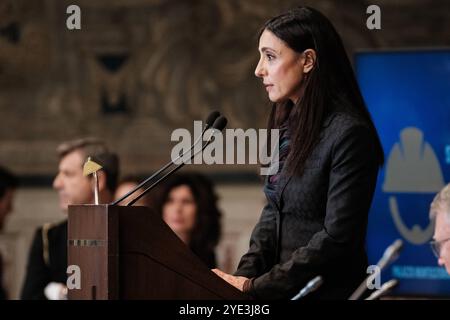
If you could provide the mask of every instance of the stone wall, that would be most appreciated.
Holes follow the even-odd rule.
[[[349,54],[362,49],[389,49],[417,47],[441,47],[450,45],[450,2],[446,0],[420,1],[416,0],[376,1],[381,9],[382,30],[367,30],[366,25],[366,7],[373,2],[359,1],[228,0],[119,0],[113,1],[73,0],[0,0],[0,119],[0,162],[23,175],[53,175],[57,160],[53,153],[57,144],[66,139],[89,135],[103,137],[121,156],[125,171],[131,173],[146,173],[158,167],[166,160],[172,145],[169,134],[176,128],[185,127],[192,130],[193,120],[203,119],[210,110],[219,109],[229,118],[229,128],[263,127],[269,106],[263,89],[253,73],[258,57],[256,35],[263,22],[269,17],[297,4],[311,5],[328,16],[341,34]],[[78,4],[81,9],[81,30],[67,30],[66,25],[66,9],[69,4]],[[238,172],[255,170],[255,166],[219,166],[213,171]]]

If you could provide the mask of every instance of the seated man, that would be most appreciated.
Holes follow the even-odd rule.
[[[104,168],[98,173],[99,187],[99,203],[108,203],[112,201],[114,192],[116,188],[119,168],[118,157],[107,149],[104,143],[96,139],[81,139],[63,143],[58,147],[59,163],[59,171],[53,183],[53,187],[58,191],[60,207],[66,215],[69,205],[94,203],[93,182],[92,176],[83,176],[83,165],[89,156]],[[65,286],[67,278],[67,219],[56,225],[47,224],[37,230],[30,250],[26,276],[21,296],[22,299],[49,299],[53,300],[64,299],[67,290]]]
[[[3,229],[6,217],[12,210],[12,204],[14,192],[17,185],[17,178],[10,172],[7,169],[0,167],[0,233]],[[7,299],[7,295],[2,285],[3,275],[3,263],[1,253],[0,254],[0,300],[4,300]]]
[[[431,204],[430,213],[430,219],[435,219],[435,230],[433,240],[431,243],[432,249],[438,260],[439,265],[444,266],[450,275],[450,184],[448,184],[438,193]]]

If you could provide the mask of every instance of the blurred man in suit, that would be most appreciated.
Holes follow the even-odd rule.
[[[58,147],[59,163],[59,171],[53,182],[53,187],[58,191],[60,208],[66,215],[69,205],[94,203],[93,182],[92,176],[83,176],[83,166],[88,156],[104,168],[98,172],[99,188],[99,197],[100,203],[108,203],[112,201],[114,192],[116,188],[119,171],[119,161],[117,156],[109,151],[104,143],[96,139],[90,138],[65,142]],[[26,276],[21,297],[23,299],[46,299],[57,300],[66,298],[67,289],[65,285],[67,278],[67,219],[57,225],[47,224],[37,230],[30,251]]]
[[[448,184],[437,194],[432,203],[430,209],[430,218],[435,220],[435,228],[433,240],[431,242],[432,249],[438,260],[439,265],[444,266],[450,275],[450,184]]]
[[[0,232],[3,230],[5,221],[8,214],[12,212],[13,206],[13,200],[14,192],[18,184],[17,179],[13,174],[6,169],[0,166]],[[3,260],[0,251],[0,300],[4,300],[7,299],[7,295],[2,285],[3,275]]]

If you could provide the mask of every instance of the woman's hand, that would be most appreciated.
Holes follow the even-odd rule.
[[[243,291],[243,286],[245,281],[249,279],[248,278],[240,276],[235,276],[225,273],[222,271],[218,269],[212,269],[213,272],[227,282],[241,291]]]

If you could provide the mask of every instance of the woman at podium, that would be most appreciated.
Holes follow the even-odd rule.
[[[265,299],[290,299],[312,279],[321,275],[324,284],[308,298],[347,299],[366,276],[367,260],[365,249],[365,238],[369,211],[376,183],[378,169],[383,163],[383,152],[376,130],[366,107],[341,39],[329,20],[319,12],[307,7],[297,7],[268,21],[263,27],[259,37],[259,49],[260,58],[254,74],[261,80],[273,105],[269,119],[269,129],[278,129],[280,138],[278,172],[266,178],[264,191],[268,201],[252,233],[248,252],[242,257],[235,275],[228,275],[219,270],[213,271],[234,286],[256,298]]]

